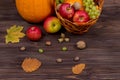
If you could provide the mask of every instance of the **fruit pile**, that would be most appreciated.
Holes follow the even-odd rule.
[[[85,23],[93,19],[94,19],[98,18],[100,14],[100,10],[98,6],[94,1],[95,0],[63,0],[65,1],[61,0],[56,0],[56,9],[58,13],[59,13],[62,18],[69,20],[73,22],[81,24],[79,23]]]

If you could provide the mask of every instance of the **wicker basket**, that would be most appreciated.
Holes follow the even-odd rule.
[[[99,17],[95,19],[93,19],[85,23],[79,24],[73,23],[73,22],[61,17],[56,8],[56,3],[55,5],[55,11],[58,18],[61,22],[64,27],[68,32],[76,34],[82,34],[88,31],[90,27],[94,25],[97,21]],[[102,11],[102,7],[103,7],[104,0],[94,0],[95,2],[98,6],[100,10],[101,11]]]

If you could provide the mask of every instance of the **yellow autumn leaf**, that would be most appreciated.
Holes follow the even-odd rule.
[[[21,31],[23,30],[23,26],[18,26],[14,25],[12,26],[8,29],[7,30],[7,35],[5,37],[6,41],[5,39],[6,44],[10,42],[13,43],[17,43],[21,40],[19,39],[22,38],[26,35]]]

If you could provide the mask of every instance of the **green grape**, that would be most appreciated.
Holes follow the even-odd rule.
[[[95,1],[91,0],[89,1],[93,2]]]
[[[97,17],[98,14],[95,10],[94,15],[96,15]]]
[[[85,0],[83,1],[87,2],[89,1]]]
[[[87,2],[87,0],[83,0],[83,2]]]
[[[100,12],[96,11],[95,14],[97,16],[101,15],[100,14]]]
[[[92,1],[90,0],[88,3],[91,5]]]
[[[88,3],[92,1],[91,0],[87,0]]]
[[[96,16],[92,15],[90,18],[92,19],[96,19]]]
[[[90,3],[89,7],[92,8],[93,8],[94,5],[91,5]]]
[[[91,5],[95,5],[95,3],[93,2],[91,2]]]
[[[99,15],[100,15],[100,11],[98,10],[95,12]]]
[[[91,11],[93,10],[89,9],[89,13],[93,12]]]
[[[89,12],[89,7],[87,7],[86,6],[85,11]]]
[[[89,3],[85,2],[87,3],[84,3],[84,7],[85,5],[86,7],[89,6]]]
[[[91,11],[89,14],[89,15],[91,19],[95,19],[96,17],[95,12]]]
[[[96,12],[100,13],[100,10],[97,9]]]
[[[87,3],[85,2],[87,1],[83,0],[83,4]]]
[[[94,15],[90,12],[91,13],[88,13],[90,17]]]
[[[90,15],[91,13],[91,16],[93,16],[95,12],[91,11]]]
[[[94,11],[96,11],[96,7],[94,5],[91,9]]]
[[[83,1],[83,6],[86,6],[86,2]]]
[[[100,12],[97,16],[97,17],[100,16]]]
[[[89,11],[88,13],[89,17],[91,14]]]

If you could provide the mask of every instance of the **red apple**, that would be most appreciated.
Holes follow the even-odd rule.
[[[82,10],[77,10],[79,11],[76,11],[73,17],[73,22],[79,23],[83,23],[89,21],[90,18],[89,17],[88,13],[86,11]]]
[[[42,35],[42,32],[40,28],[36,26],[32,26],[28,28],[26,32],[26,36],[29,37],[27,38],[33,41],[36,41],[40,39]]]
[[[54,33],[58,32],[61,28],[61,23],[57,17],[51,16],[49,17],[44,21],[44,25],[43,26],[45,31],[49,33]]]
[[[73,6],[72,6],[68,3],[65,3],[61,4],[61,5],[59,9],[59,12],[62,17],[68,19],[72,18],[74,14],[75,11]]]

